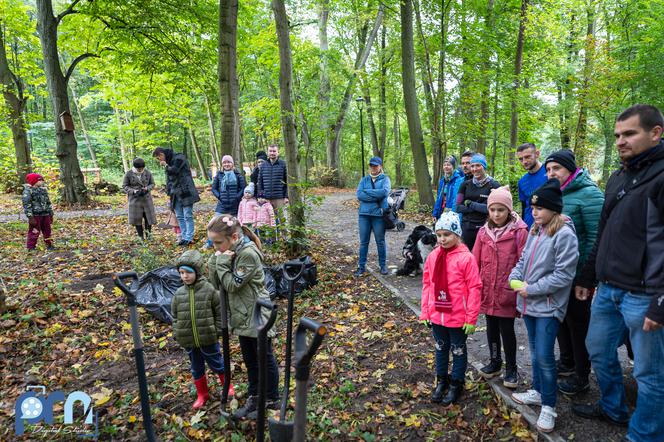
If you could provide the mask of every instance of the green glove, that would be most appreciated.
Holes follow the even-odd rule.
[[[473,334],[476,330],[476,326],[471,324],[466,324],[468,323],[464,324],[462,328],[465,334],[468,335]]]
[[[467,199],[466,199],[463,204],[467,207],[471,205],[470,204],[473,202],[471,200]]]
[[[433,327],[432,326],[430,321],[428,320],[421,320],[420,323],[428,327],[429,328]]]

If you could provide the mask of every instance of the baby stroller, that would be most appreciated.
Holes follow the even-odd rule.
[[[406,197],[410,189],[405,188],[393,189],[388,196],[387,203],[388,201],[388,210],[390,214],[390,218],[393,222],[393,225],[386,224],[386,229],[395,229],[400,232],[405,229],[405,223],[398,218],[398,211],[404,209]]]

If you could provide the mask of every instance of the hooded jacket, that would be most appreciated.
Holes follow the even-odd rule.
[[[42,186],[32,186],[29,184],[24,184],[24,189],[22,195],[22,203],[26,217],[53,215],[52,205],[46,188]]]
[[[173,206],[177,201],[184,206],[191,206],[201,200],[199,196],[192,177],[188,161],[184,155],[180,153],[176,153],[171,149],[163,149],[167,166],[165,169],[166,177],[166,187],[167,193],[171,198]]]
[[[208,269],[211,281],[216,288],[226,291],[228,298],[228,305],[230,317],[229,322],[230,331],[235,335],[256,338],[257,333],[253,319],[253,311],[257,299],[261,298],[269,301],[269,294],[265,288],[263,267],[262,263],[263,255],[254,243],[244,236],[229,249],[234,252],[233,256],[222,254],[213,254],[208,261]],[[269,313],[263,308],[263,317],[267,321]],[[267,334],[271,337],[275,335],[274,327]]]
[[[613,173],[607,182],[604,205],[602,209],[596,243],[588,257],[578,284],[586,288],[594,287],[597,281],[607,283],[628,291],[644,292],[653,297],[646,316],[660,324],[664,323],[664,139],[659,144],[632,161],[628,165]]]
[[[442,213],[445,207],[455,211],[457,193],[464,179],[463,172],[456,168],[447,182],[445,180],[445,176],[441,177],[437,191],[437,196],[432,215],[437,219]]]
[[[517,295],[517,309],[521,314],[536,317],[554,317],[562,322],[565,316],[579,255],[577,239],[571,219],[566,216],[566,223],[554,236],[549,236],[544,228],[536,235],[530,234],[519,260],[509,276],[509,280],[520,280],[527,283],[527,298]]]
[[[382,217],[383,210],[389,209],[387,199],[391,189],[391,183],[389,177],[382,172],[373,183],[370,175],[363,176],[359,183],[356,191],[356,195],[360,203],[359,210],[359,215]]]
[[[473,252],[478,264],[482,283],[482,291],[480,312],[494,316],[512,318],[516,317],[516,293],[509,285],[509,275],[519,259],[526,243],[528,235],[528,225],[515,213],[516,220],[511,223],[497,241],[487,232],[489,228],[487,224],[480,228],[474,245]]]
[[[224,170],[220,170],[215,176],[211,187],[211,191],[218,201],[215,211],[217,213],[230,214],[237,217],[239,204],[243,197],[246,184],[246,179],[243,173],[235,169],[231,171],[234,173],[236,180],[235,184],[226,186],[226,189],[222,190],[222,182],[224,174]]]
[[[436,261],[442,250],[441,246],[437,246],[429,255],[425,263],[422,282],[421,311],[420,320],[428,320],[436,324],[454,328],[462,327],[466,323],[475,325],[479,312],[482,284],[475,259],[465,244],[460,244],[447,255],[446,269],[447,271],[449,296],[453,304],[451,312],[447,313],[436,311],[435,306],[434,281],[436,277],[434,270]]]
[[[195,283],[189,286],[185,285],[177,289],[172,300],[171,307],[174,335],[177,342],[184,348],[198,348],[217,343],[221,332],[221,307],[219,293],[205,277],[203,271],[204,260],[201,254],[196,250],[187,250],[177,261],[177,267],[184,265],[193,268],[196,272],[197,277]]]

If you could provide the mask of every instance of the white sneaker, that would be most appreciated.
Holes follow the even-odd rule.
[[[540,393],[533,389],[529,389],[524,393],[513,393],[511,396],[514,401],[520,404],[531,405],[541,405],[541,397]]]
[[[540,414],[536,424],[538,429],[539,430],[545,433],[549,433],[554,429],[555,425],[555,420],[557,416],[554,408],[549,406],[542,406]]]

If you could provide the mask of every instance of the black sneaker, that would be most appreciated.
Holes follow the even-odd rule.
[[[249,396],[244,406],[236,410],[236,412],[232,415],[236,419],[243,419],[248,417],[252,413],[256,411],[258,398],[257,396]]]
[[[512,368],[506,367],[505,374],[503,378],[503,385],[509,388],[514,389],[518,387],[518,371],[516,367]]]
[[[489,364],[486,365],[480,369],[480,375],[485,379],[490,379],[496,376],[500,373],[502,366],[502,361],[498,360],[492,359]]]
[[[281,400],[279,399],[267,399],[266,402],[266,410],[279,410],[281,405]],[[254,411],[253,409],[249,414],[247,414],[246,418],[250,420],[254,420],[257,419],[257,407],[254,407]],[[257,406],[257,401],[256,404]]]
[[[578,377],[577,375],[573,375],[566,380],[560,381],[558,384],[558,390],[562,393],[569,396],[573,396],[577,394],[588,390],[590,386],[587,378],[583,379]]]
[[[628,427],[629,422],[630,418],[628,417],[623,420],[616,420],[607,415],[599,403],[595,403],[590,405],[578,404],[573,404],[572,409],[573,413],[583,418],[592,419],[602,420],[613,424],[619,426],[624,427]]]
[[[571,376],[575,373],[575,369],[574,365],[568,365],[564,363],[560,360],[557,360],[556,363],[557,375],[559,376],[566,377]]]

